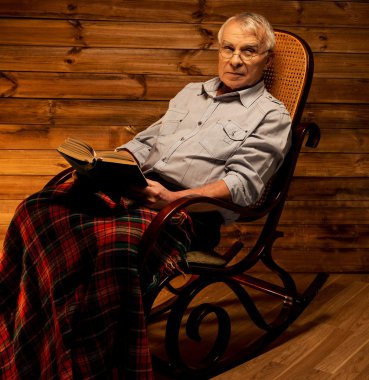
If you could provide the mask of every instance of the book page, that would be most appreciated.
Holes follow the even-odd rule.
[[[122,151],[101,152],[96,159],[101,160],[106,162],[110,162],[129,165],[137,165],[136,161],[132,155],[131,154],[131,153],[125,150],[120,150]]]
[[[87,162],[91,163],[95,156],[95,152],[92,147],[83,141],[71,138],[67,138],[57,149],[59,152],[76,159],[80,161]]]

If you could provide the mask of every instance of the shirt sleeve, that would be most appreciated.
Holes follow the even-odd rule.
[[[270,111],[266,114],[262,122],[244,142],[244,144],[227,160],[225,170],[227,175],[223,178],[230,192],[233,203],[243,206],[247,206],[256,202],[262,194],[266,184],[281,164],[290,146],[291,140],[291,118],[282,104],[281,106]]]
[[[155,144],[161,128],[163,120],[165,116],[164,114],[160,119],[136,135],[133,139],[126,143],[116,148],[117,151],[124,149],[126,149],[133,153],[136,159],[137,159],[141,166],[145,163],[149,155],[152,148]],[[180,91],[169,101],[169,105],[167,111],[173,105],[177,103],[181,104],[184,100],[188,99],[188,89],[191,88],[191,84],[188,84]]]
[[[116,148],[117,151],[125,149],[129,150],[133,154],[140,164],[142,166],[146,160],[149,154],[151,149],[155,143],[160,130],[162,118],[161,118],[141,132],[136,135],[133,139],[126,143]]]

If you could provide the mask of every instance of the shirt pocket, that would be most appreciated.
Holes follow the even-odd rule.
[[[200,142],[204,149],[208,152],[210,156],[216,159],[224,160],[228,159],[237,148],[241,146],[248,134],[248,131],[244,130],[234,121],[229,120],[216,123],[215,128],[208,132],[208,133]]]
[[[175,132],[181,123],[188,113],[188,110],[175,108],[169,108],[164,116],[163,115],[162,124],[160,130],[160,134],[164,136]]]

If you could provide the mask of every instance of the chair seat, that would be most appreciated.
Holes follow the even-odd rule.
[[[218,266],[225,266],[227,263],[225,259],[220,255],[217,253],[213,251],[189,251],[186,255],[187,261],[188,263],[193,264],[202,264]]]

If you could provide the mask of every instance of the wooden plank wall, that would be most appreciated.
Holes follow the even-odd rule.
[[[323,1],[179,0],[104,0],[0,0],[0,238],[1,242],[14,210],[21,199],[42,187],[48,179],[66,166],[54,149],[66,137],[73,136],[85,139],[99,149],[115,148],[162,115],[170,98],[188,82],[204,80],[216,75],[217,46],[216,31],[226,18],[236,13],[247,10],[264,14],[275,27],[295,32],[308,41],[315,55],[315,76],[303,120],[317,122],[322,130],[322,140],[317,150],[303,150],[281,225],[286,237],[276,243],[278,259],[289,269],[300,271],[326,270],[333,271],[364,271],[369,269],[369,95],[369,35],[368,31],[369,3],[365,1]],[[257,227],[240,226],[224,228],[227,235],[222,244],[226,246],[233,235],[241,233],[247,242]]]

